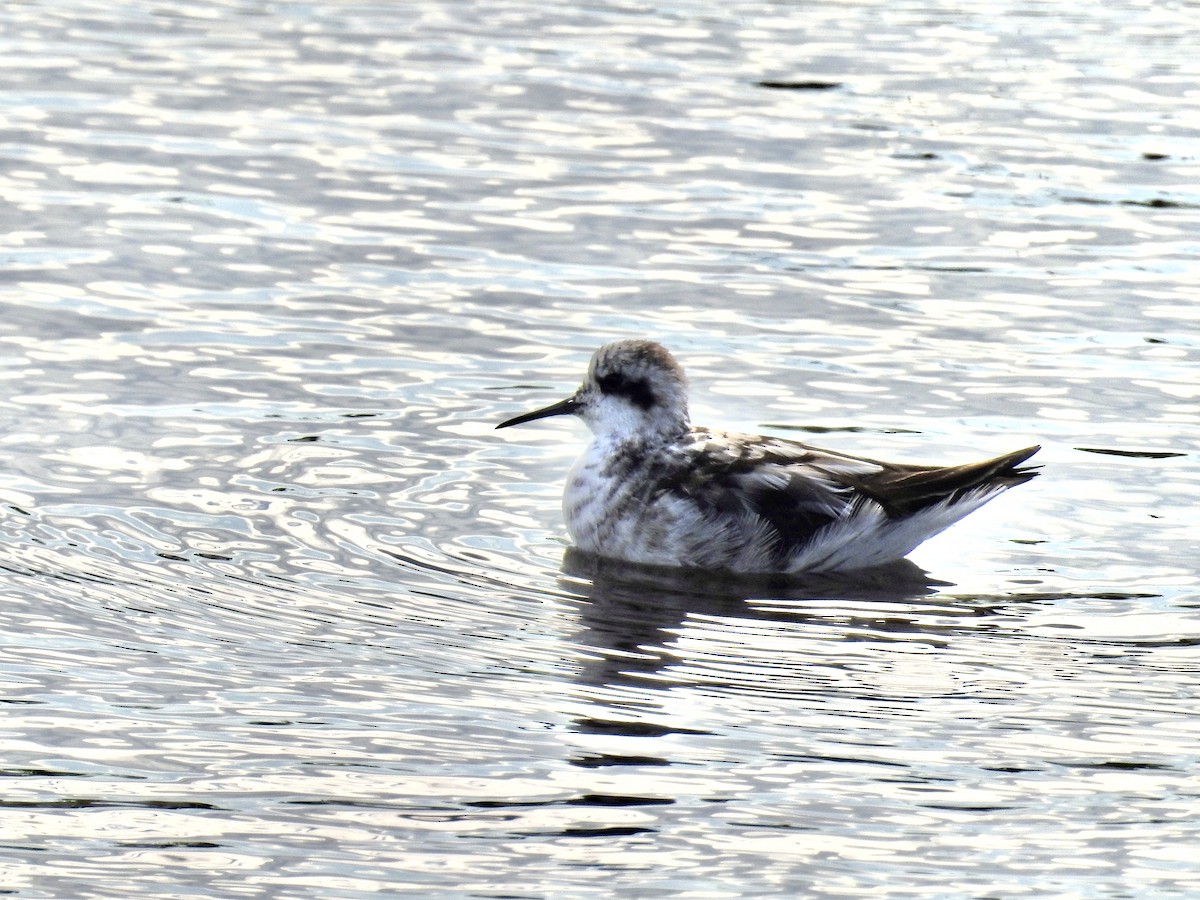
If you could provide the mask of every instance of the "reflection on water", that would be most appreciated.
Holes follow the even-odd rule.
[[[668,683],[676,658],[671,648],[687,628],[700,622],[733,619],[746,623],[762,619],[767,629],[797,627],[810,617],[826,619],[830,606],[839,603],[899,603],[936,593],[927,575],[908,560],[879,570],[845,576],[737,578],[719,573],[688,573],[605,560],[571,549],[565,556],[563,570],[587,602],[580,610],[581,644],[600,652],[582,674],[582,680],[599,688],[620,683],[642,684],[650,676],[658,684]],[[737,668],[754,650],[739,648],[730,651],[729,668]]]
[[[435,0],[404,6],[211,3],[10,5],[5,11],[0,184],[0,444],[0,707],[5,711],[0,888],[22,896],[176,895],[357,898],[407,890],[468,896],[1195,895],[1198,610],[1195,245],[1194,27],[1185,7],[1128,2],[1076,7],[962,4],[556,6]],[[1046,477],[986,508],[874,580],[739,583],[618,567],[564,552],[559,489],[584,434],[564,421],[497,443],[491,427],[536,390],[560,395],[602,341],[639,334],[663,340],[689,369],[696,421],[734,430],[819,434],[821,444],[860,455],[950,463],[1040,441]]]

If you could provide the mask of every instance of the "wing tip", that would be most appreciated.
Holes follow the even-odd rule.
[[[1036,444],[999,457],[994,461],[998,464],[991,478],[1008,486],[1013,486],[1027,482],[1041,473],[1041,465],[1025,466],[1019,465],[1041,450],[1041,444]]]

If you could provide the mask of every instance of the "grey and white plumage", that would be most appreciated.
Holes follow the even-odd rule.
[[[689,425],[685,374],[667,350],[651,340],[621,340],[600,347],[593,356],[581,388],[568,399],[500,423],[501,428],[555,415],[575,414],[590,427],[594,438],[570,471],[562,504],[568,530],[579,548],[598,555],[643,564],[752,573],[841,572],[868,568],[901,559],[923,542],[1009,488],[1032,479],[1037,472],[1020,464],[1040,449],[1036,445],[984,461],[955,466],[895,464],[838,453],[779,438],[726,433]]]

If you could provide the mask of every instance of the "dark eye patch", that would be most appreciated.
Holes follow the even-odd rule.
[[[648,381],[642,378],[627,378],[619,373],[610,373],[597,378],[597,383],[601,391],[606,394],[623,397],[643,410],[648,410],[655,404],[656,399]]]

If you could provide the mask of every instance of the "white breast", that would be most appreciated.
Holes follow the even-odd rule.
[[[631,478],[612,473],[622,469],[612,461],[628,450],[594,439],[570,470],[563,498],[563,511],[567,529],[576,545],[584,551],[646,564],[681,565],[678,552],[667,539],[675,530],[675,517],[668,505],[654,502],[655,484],[635,477]]]

